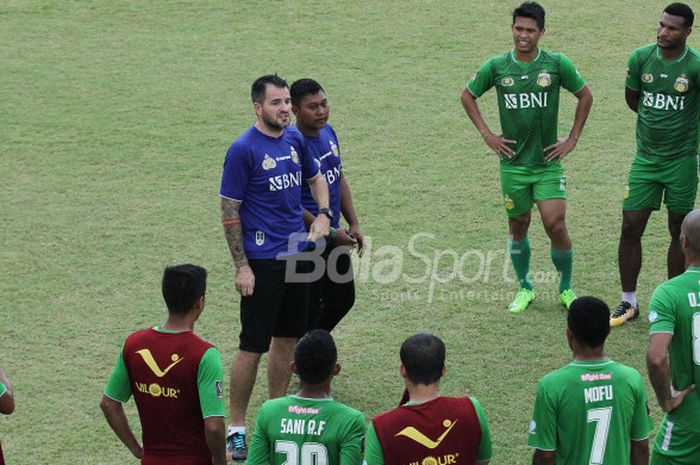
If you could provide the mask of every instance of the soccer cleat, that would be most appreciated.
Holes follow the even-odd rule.
[[[569,289],[567,289],[562,292],[561,292],[559,297],[560,303],[564,305],[567,309],[569,309],[571,304],[577,297],[573,290]]]
[[[231,455],[233,461],[245,461],[247,458],[247,447],[245,437],[245,433],[236,432],[227,436],[226,445],[227,450]]]
[[[511,304],[507,307],[510,312],[517,313],[525,310],[534,299],[535,298],[535,294],[532,290],[523,288],[519,290]]]
[[[610,327],[617,327],[622,325],[629,320],[633,319],[639,316],[639,310],[638,306],[634,308],[628,301],[622,301],[620,304],[611,316],[610,321]]]

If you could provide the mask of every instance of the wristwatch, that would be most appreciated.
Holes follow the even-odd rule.
[[[333,219],[333,212],[328,208],[320,208],[319,210],[319,214],[323,214],[328,217],[329,221]]]

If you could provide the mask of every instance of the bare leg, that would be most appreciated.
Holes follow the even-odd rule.
[[[645,229],[652,210],[647,208],[645,209],[630,211],[623,211],[623,218],[618,253],[618,260],[620,279],[623,292],[635,292],[642,262],[642,250],[641,239]]]
[[[231,425],[236,426],[245,426],[245,421],[249,402],[256,379],[257,371],[261,354],[239,350],[236,354],[231,366],[230,379],[230,413]]]
[[[669,279],[682,274],[685,270],[685,261],[681,246],[680,245],[680,236],[681,226],[685,216],[668,211],[668,226],[671,238],[667,254],[667,271]]]
[[[509,226],[509,233],[512,240],[516,241],[520,241],[524,239],[527,234],[531,220],[531,214],[532,213],[528,212],[520,216],[512,218],[510,217],[508,218]]]
[[[271,399],[287,395],[287,391],[292,374],[291,369],[291,363],[293,360],[294,347],[298,339],[292,338],[273,337],[270,347],[267,369],[268,373],[268,382],[269,396]]]
[[[553,248],[559,250],[568,250],[572,247],[565,221],[566,207],[566,200],[562,199],[547,199],[536,203],[538,207],[545,231],[549,237]]]

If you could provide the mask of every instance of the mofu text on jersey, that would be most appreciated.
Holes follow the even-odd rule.
[[[288,434],[309,435],[320,436],[324,430],[326,422],[324,421],[318,421],[311,419],[299,419],[281,418],[280,431],[283,434]]]
[[[585,403],[598,402],[604,401],[613,399],[613,385],[602,385],[604,386],[599,386],[587,388],[584,389],[584,395]]]

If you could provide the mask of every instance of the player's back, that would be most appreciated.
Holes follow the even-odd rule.
[[[649,320],[651,324],[650,332],[669,332],[673,334],[669,349],[671,380],[673,386],[677,389],[684,389],[692,384],[700,385],[700,268],[689,268],[686,272],[664,283],[656,289],[650,302]],[[669,419],[688,428],[700,433],[700,392],[696,390],[688,394],[682,404],[668,414]]]
[[[247,465],[266,464],[280,465],[285,464],[303,464],[312,463],[332,465],[361,463],[363,438],[365,433],[364,417],[362,413],[330,398],[302,398],[295,395],[266,401],[261,408],[256,421],[256,426],[248,454]]]
[[[651,429],[643,381],[640,374],[634,369],[607,359],[593,361],[575,361],[563,368],[547,375],[540,381],[533,417],[529,433],[528,446],[543,450],[556,450],[557,464],[578,465],[598,464],[613,465],[630,464],[630,441],[646,439]]]

